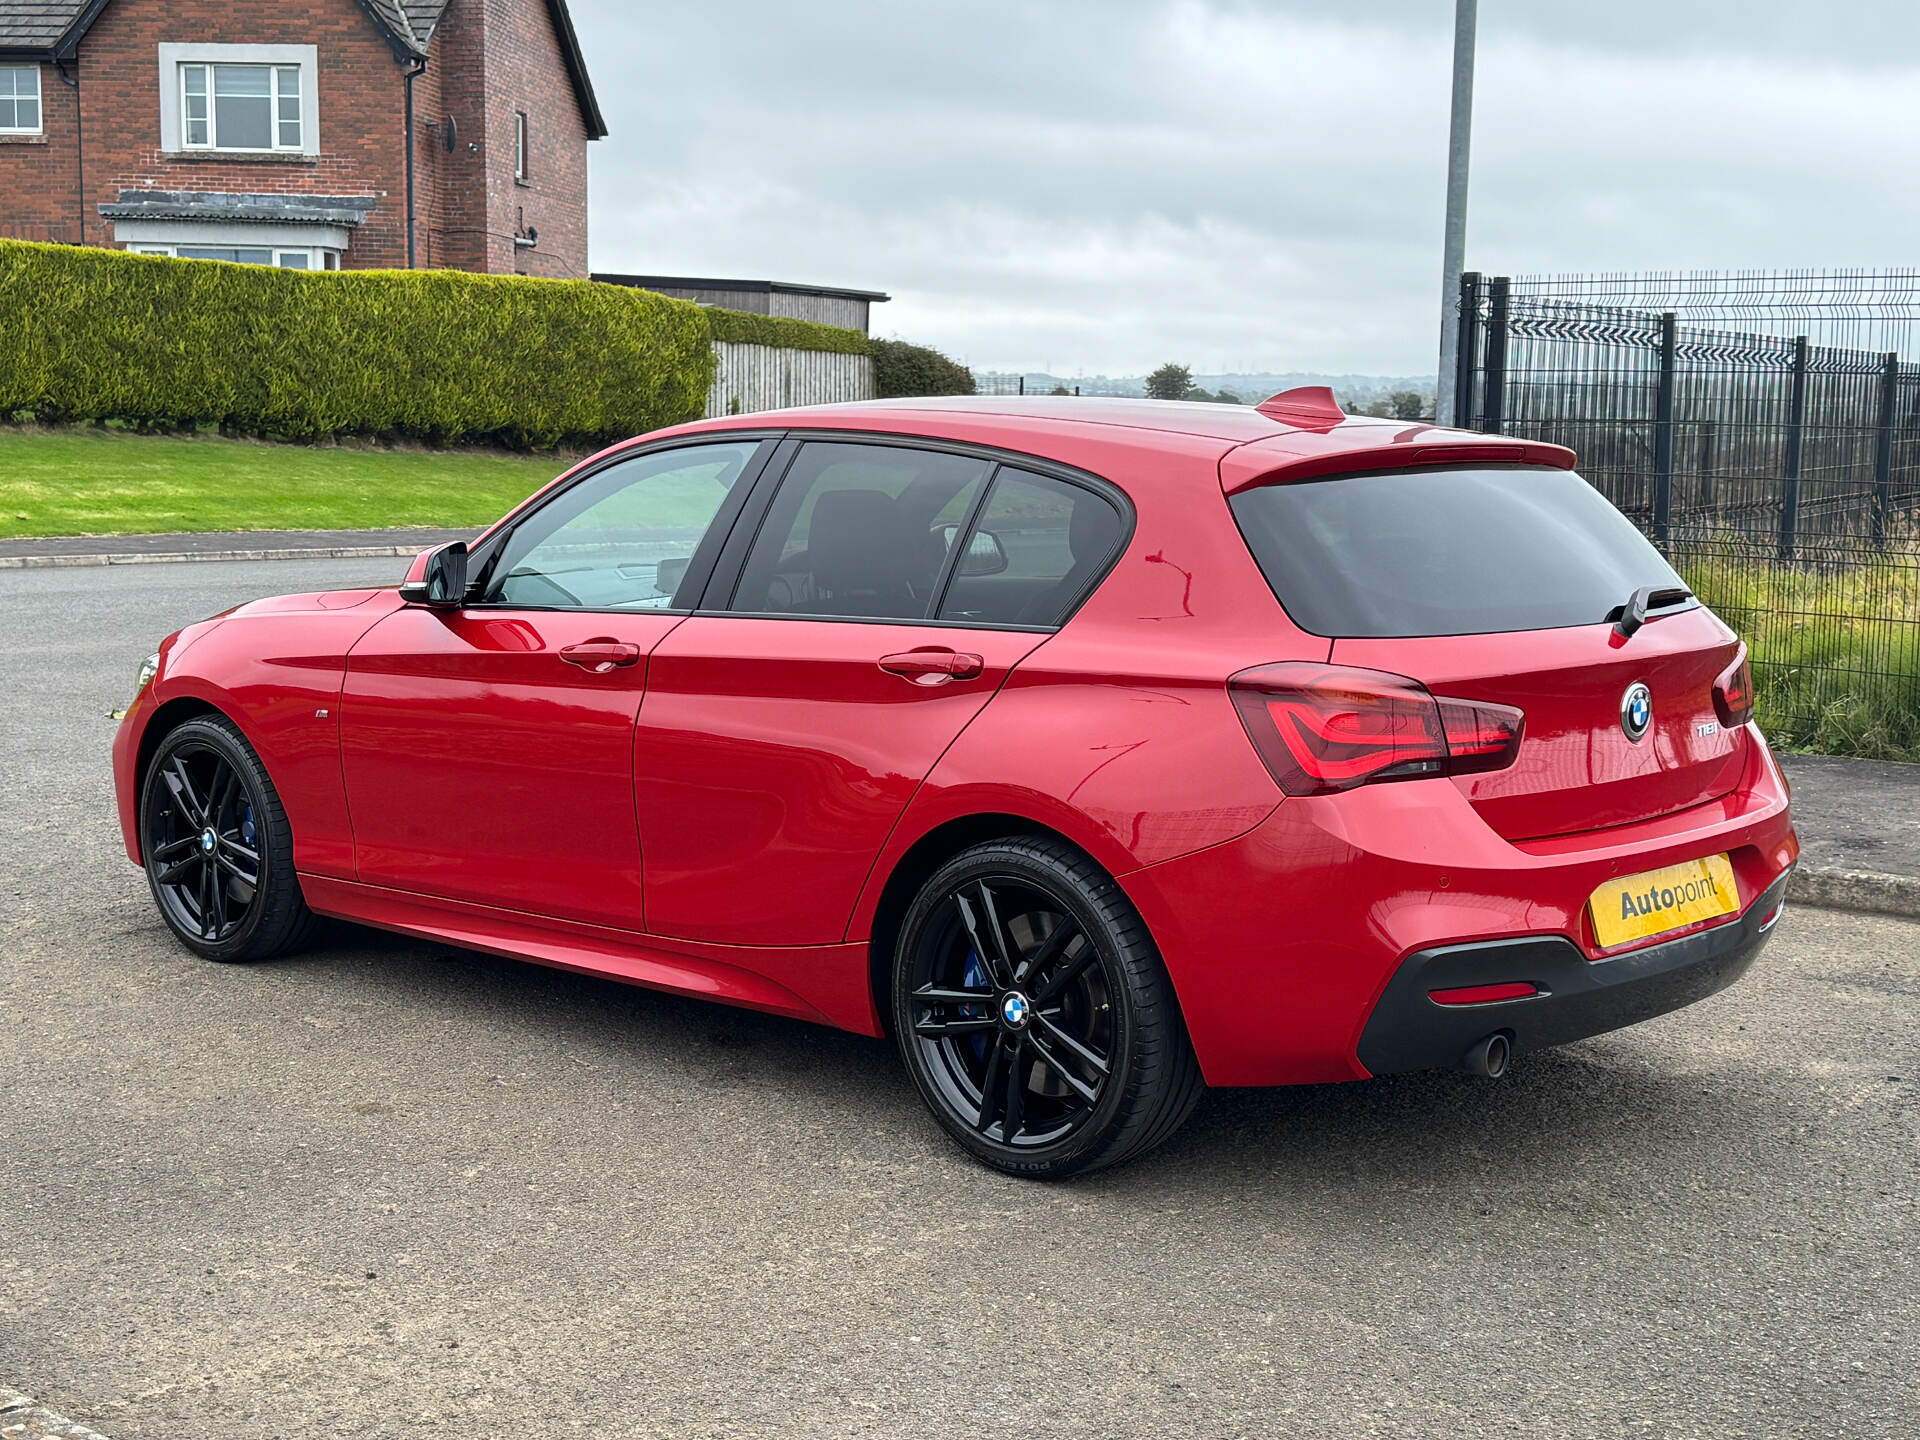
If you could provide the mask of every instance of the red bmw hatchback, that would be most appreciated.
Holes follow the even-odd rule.
[[[1122,1161],[1169,1137],[1204,1087],[1339,1081],[1445,1065],[1499,1075],[1513,1054],[1590,1036],[1688,1004],[1738,979],[1776,922],[1797,846],[1782,776],[1754,725],[1744,647],[1555,446],[1341,415],[1326,391],[1297,391],[1255,408],[1104,400],[931,400],[828,407],[679,426],[617,446],[569,471],[474,542],[423,554],[402,586],[262,600],[177,632],[144,667],[113,756],[125,843],[180,942],[210,960],[260,960],[303,942],[325,915],[894,1038],[940,1124],[979,1159],[1016,1175],[1060,1176]]]

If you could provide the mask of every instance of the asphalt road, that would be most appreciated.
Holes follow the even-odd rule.
[[[119,848],[105,763],[111,723],[136,661],[165,630],[255,593],[394,576],[397,561],[0,572],[0,1380],[114,1436],[1007,1435],[1885,1437],[1920,1435],[1920,925],[1827,912],[1792,911],[1756,974],[1720,998],[1619,1035],[1524,1059],[1503,1083],[1447,1074],[1289,1091],[1213,1093],[1171,1146],[1129,1169],[1058,1188],[1008,1182],[961,1159],[925,1115],[885,1044],[377,934],[342,929],[316,954],[255,968],[210,966],[172,944]]]

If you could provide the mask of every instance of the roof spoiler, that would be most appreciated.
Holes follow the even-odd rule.
[[[1222,488],[1229,495],[1266,485],[1338,475],[1400,469],[1495,464],[1571,469],[1576,465],[1576,452],[1556,444],[1473,433],[1416,424],[1395,432],[1372,426],[1305,434],[1278,435],[1268,440],[1239,445],[1220,460]]]

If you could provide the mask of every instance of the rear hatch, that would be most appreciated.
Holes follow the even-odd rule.
[[[1518,757],[1508,769],[1453,778],[1492,829],[1510,840],[1524,840],[1630,823],[1712,800],[1734,789],[1746,763],[1747,731],[1722,729],[1715,710],[1714,683],[1739,657],[1736,636],[1687,594],[1685,584],[1631,524],[1578,476],[1566,470],[1483,466],[1385,472],[1270,484],[1231,497],[1235,518],[1272,588],[1296,625],[1331,640],[1331,663],[1409,676],[1435,694],[1516,706],[1526,716]],[[1652,717],[1641,739],[1630,738],[1629,690],[1645,684]],[[1636,590],[1653,601],[1644,626],[1617,623]]]

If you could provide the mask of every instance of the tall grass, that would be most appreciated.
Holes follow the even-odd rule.
[[[1920,541],[1908,540],[1885,550],[1863,551],[1863,562],[1842,567],[1786,564],[1756,558],[1751,551],[1706,544],[1689,545],[1672,558],[1697,594],[1747,641],[1754,666],[1757,720],[1773,742],[1790,750],[1920,762]]]

